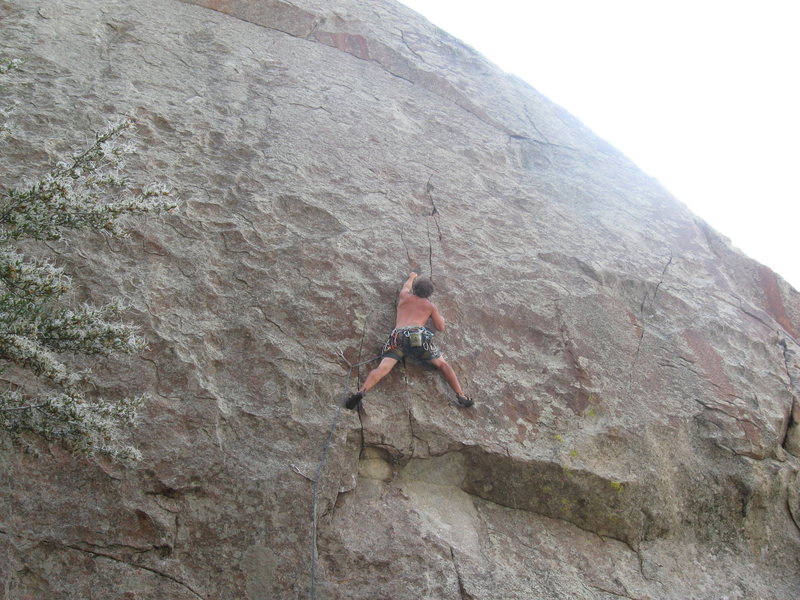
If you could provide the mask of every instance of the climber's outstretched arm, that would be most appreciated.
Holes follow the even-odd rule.
[[[408,278],[404,284],[401,290],[402,292],[411,293],[412,288],[414,280],[419,276],[416,272],[411,272]]]

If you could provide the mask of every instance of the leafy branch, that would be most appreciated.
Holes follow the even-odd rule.
[[[122,307],[118,301],[100,305],[74,304],[72,280],[62,268],[45,260],[26,257],[17,246],[21,242],[62,241],[67,231],[95,231],[117,237],[127,235],[122,217],[162,213],[174,207],[168,187],[153,184],[134,194],[124,172],[124,157],[136,151],[131,143],[121,143],[122,136],[135,126],[128,118],[107,127],[88,148],[59,163],[44,176],[24,186],[0,190],[0,372],[5,378],[0,387],[0,426],[19,442],[33,433],[77,453],[100,453],[118,457],[138,457],[138,450],[122,441],[145,398],[141,396],[108,400],[88,394],[93,384],[87,373],[78,373],[70,364],[75,357],[138,353],[146,344],[135,327],[122,321]],[[19,66],[19,61],[0,63],[0,76]]]

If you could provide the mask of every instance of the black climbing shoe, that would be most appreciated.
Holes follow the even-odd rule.
[[[351,395],[346,402],[345,405],[346,409],[355,410],[360,403],[364,395],[362,392],[356,392]]]
[[[462,407],[468,408],[474,405],[474,401],[469,396],[465,395],[458,395],[456,401],[457,404]]]

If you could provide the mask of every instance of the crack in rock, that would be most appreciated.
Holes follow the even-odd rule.
[[[800,388],[800,383],[797,378],[793,373],[793,364],[795,360],[795,352],[789,348],[789,344],[784,337],[778,342],[782,349],[785,371],[788,378],[793,400],[781,435],[780,446],[790,454],[797,455],[800,451],[800,418],[800,404],[797,393]]]
[[[631,390],[635,374],[636,366],[637,366],[645,333],[646,315],[645,309],[647,308],[649,294],[646,290],[639,307],[641,325],[638,326],[640,329],[638,342],[630,368],[628,389]],[[651,311],[654,307],[656,298],[659,290],[665,278],[667,270],[673,261],[673,255],[670,251],[669,259],[663,268],[658,282],[655,286],[649,302],[649,307]]]
[[[1,530],[0,533],[23,540],[45,544],[80,552],[88,555],[95,559],[102,558],[137,569],[146,571],[168,580],[178,585],[189,592],[194,596],[203,600],[209,600],[193,587],[184,581],[164,571],[145,565],[132,563],[110,553],[92,549],[85,548],[75,544],[71,544],[50,539],[44,540],[38,540],[21,536],[13,536]],[[135,549],[138,555],[149,550]],[[158,549],[154,545],[151,549]]]
[[[461,600],[473,600],[473,596],[467,592],[466,592],[461,573],[455,556],[455,552],[453,546],[449,546],[451,558],[453,564],[457,579],[459,591],[460,596]]]

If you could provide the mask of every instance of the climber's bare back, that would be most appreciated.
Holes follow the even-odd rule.
[[[434,327],[439,331],[443,331],[445,327],[444,319],[439,312],[435,304],[426,298],[422,298],[411,293],[413,292],[402,290],[398,300],[396,322],[395,327],[424,326],[427,322],[429,318],[432,319]]]

